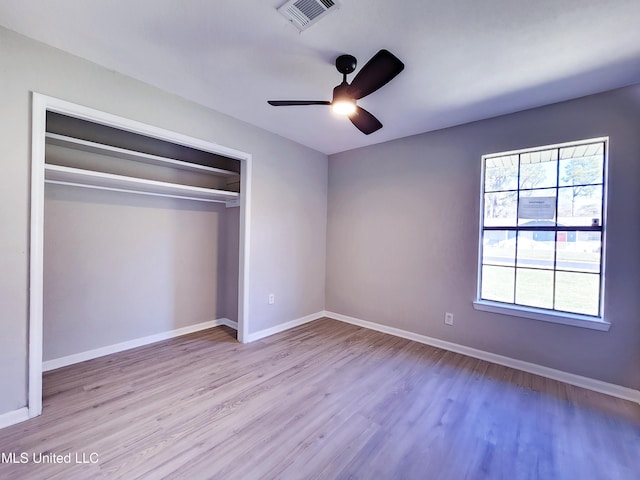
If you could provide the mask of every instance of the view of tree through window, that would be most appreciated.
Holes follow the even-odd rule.
[[[592,140],[583,142],[483,157],[483,183],[480,282],[479,299],[538,308],[595,316],[601,315],[603,218],[606,140]]]

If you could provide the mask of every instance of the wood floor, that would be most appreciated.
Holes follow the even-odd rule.
[[[0,463],[1,479],[244,479],[498,479],[637,480],[640,476],[640,406],[635,404],[467,357],[327,319],[323,319],[245,346],[234,341],[235,332],[221,327],[52,371],[44,376],[44,415],[0,431],[0,452],[29,456],[28,463]],[[38,460],[71,453],[70,463],[33,463]]]

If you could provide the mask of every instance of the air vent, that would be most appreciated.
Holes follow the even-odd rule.
[[[301,31],[307,28],[318,21],[328,13],[339,8],[339,2],[336,0],[290,0],[279,8],[278,11]]]

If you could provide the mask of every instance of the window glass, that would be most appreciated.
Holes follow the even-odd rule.
[[[602,185],[591,185],[587,186],[562,187],[558,189],[558,224],[566,226],[589,226],[593,224],[599,224],[602,217],[602,198],[603,192]]]
[[[555,232],[546,230],[533,230],[529,231],[518,231],[517,256],[517,266],[541,269],[553,269],[555,258]]]
[[[599,275],[595,274],[572,272],[562,272],[558,271],[556,275],[556,291],[555,295],[556,301],[555,308],[558,310],[595,316],[598,315],[599,305],[599,292],[600,286]]]
[[[514,291],[515,269],[508,267],[502,267],[486,265],[483,269],[482,286],[482,298],[495,301],[513,303],[514,299]]]
[[[514,232],[506,230],[492,230],[484,232],[482,252],[483,256],[482,260],[484,265],[515,266],[515,248],[516,240]]]
[[[518,198],[517,192],[498,192],[494,193],[486,193],[484,201],[484,217],[486,226],[510,226],[516,224],[516,218]]]
[[[557,187],[558,150],[554,149],[520,154],[520,164],[519,189],[528,189],[550,187]]]
[[[539,226],[555,226],[556,210],[556,201],[557,189],[546,188],[548,189],[540,189],[520,191],[517,211],[518,221],[518,225],[534,227]]]
[[[553,271],[522,268],[518,268],[516,276],[516,289],[515,302],[520,305],[550,309],[553,308]]]
[[[485,192],[513,190],[518,188],[518,155],[511,155],[509,156],[489,158],[486,162],[485,175]]]
[[[579,272],[599,273],[601,262],[601,232],[581,231],[558,231],[557,235],[556,256],[556,268],[559,270],[569,270]]]

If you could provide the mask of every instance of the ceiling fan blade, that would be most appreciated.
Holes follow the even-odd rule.
[[[354,125],[364,134],[368,135],[378,130],[383,126],[381,122],[373,115],[371,113],[360,107],[356,107],[356,112],[348,117]]]
[[[394,55],[383,48],[369,60],[356,75],[350,85],[349,92],[352,96],[356,100],[364,97],[374,92],[386,84],[401,72],[404,68],[404,64]]]
[[[328,101],[315,101],[311,100],[307,101],[281,100],[269,100],[268,103],[273,106],[294,106],[317,105],[329,105],[332,103]]]

